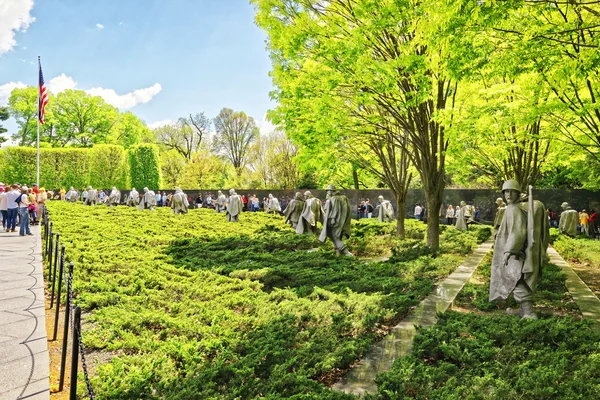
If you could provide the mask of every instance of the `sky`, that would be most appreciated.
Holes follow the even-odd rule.
[[[265,45],[266,34],[254,24],[254,10],[247,0],[0,0],[0,106],[5,105],[13,88],[37,84],[37,56],[40,55],[45,82],[52,93],[75,88],[100,96],[123,111],[132,111],[152,128],[192,113],[203,112],[212,119],[224,107],[244,112],[253,117],[264,132],[273,128],[265,119],[266,111],[275,106],[268,96],[273,87],[269,75],[271,64]],[[17,128],[13,120],[3,123],[8,130],[7,136]]]

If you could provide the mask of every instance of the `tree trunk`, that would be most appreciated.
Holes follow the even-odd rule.
[[[405,239],[405,211],[404,213],[405,205],[405,198],[396,197],[397,211],[397,220],[396,218],[397,224],[396,228],[397,230],[397,234],[400,239]]]
[[[427,245],[431,247],[434,253],[437,254],[439,247],[440,217],[439,219],[440,208],[442,203],[440,194],[438,190],[434,190],[426,192],[427,210]]]
[[[353,180],[354,184],[354,188],[355,190],[359,190],[359,181],[357,172],[355,168],[353,168],[352,171]]]

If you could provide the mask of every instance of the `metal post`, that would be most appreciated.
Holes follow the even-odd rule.
[[[77,400],[77,376],[79,356],[79,333],[81,328],[80,325],[80,319],[81,311],[79,306],[77,306],[74,311],[74,318],[72,346],[71,374],[70,379],[70,400]]]
[[[52,308],[54,303],[54,295],[55,289],[56,275],[57,269],[58,259],[59,241],[60,233],[56,233],[56,238],[54,254],[54,264],[52,272],[52,276],[51,297],[51,301],[50,308]]]
[[[57,295],[56,301],[55,320],[53,338],[52,340],[56,340],[57,336],[58,325],[60,309],[60,302],[61,296],[62,284],[64,273],[65,250],[65,246],[62,245],[59,271],[59,275]]]
[[[68,273],[69,279],[67,282],[65,308],[65,319],[64,324],[63,343],[61,359],[61,364],[59,386],[59,391],[62,391],[64,386],[64,375],[66,364],[67,347],[68,337],[68,333],[70,310],[70,298],[69,294],[72,289],[71,287],[71,283],[73,271],[73,264],[71,261],[68,266]]]
[[[48,254],[48,248],[49,238],[51,233],[52,227],[52,222],[49,222],[49,227],[46,238],[45,243],[45,255],[47,258]]]
[[[50,269],[51,271],[52,263],[52,255],[54,240],[53,242],[54,236],[52,229],[50,232],[49,244],[48,251],[48,261]]]

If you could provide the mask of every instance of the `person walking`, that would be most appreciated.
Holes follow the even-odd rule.
[[[16,232],[16,224],[18,211],[18,207],[17,202],[22,193],[18,190],[19,186],[16,184],[11,185],[11,190],[7,194],[7,208],[8,220],[6,232]]]
[[[7,232],[7,226],[9,221],[8,217],[7,204],[7,192],[6,192],[4,187],[0,185],[0,212],[2,216],[2,229]]]
[[[18,210],[20,218],[20,230],[19,232],[20,236],[33,235],[30,230],[29,221],[29,211],[28,209],[31,204],[29,197],[29,190],[27,186],[23,186],[20,197],[18,200]]]
[[[589,226],[588,224],[589,220],[589,216],[586,211],[587,210],[583,209],[579,216],[581,228],[581,232],[588,236],[589,236]]]

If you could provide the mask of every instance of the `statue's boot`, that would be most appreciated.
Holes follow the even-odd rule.
[[[522,319],[538,319],[537,315],[534,310],[532,301],[525,301],[521,303],[521,308],[523,311]]]
[[[506,309],[506,313],[512,316],[517,316],[523,318],[524,312],[522,307],[520,307],[515,309],[509,308]]]
[[[353,257],[353,254],[349,252],[349,250],[345,247],[342,248],[338,251],[345,256],[352,257]]]

